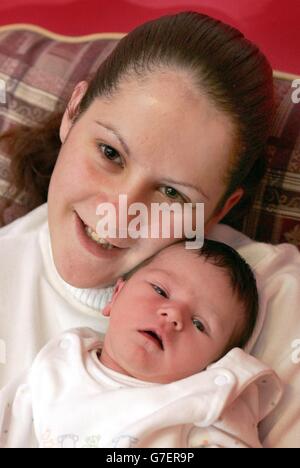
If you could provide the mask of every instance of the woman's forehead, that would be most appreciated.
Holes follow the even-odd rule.
[[[141,129],[144,122],[146,126],[151,119],[152,126],[147,128],[149,132],[155,127],[155,122],[159,122],[159,125],[164,124],[162,130],[166,130],[167,124],[172,127],[179,124],[183,130],[186,124],[192,127],[202,124],[209,119],[215,120],[223,117],[224,121],[228,122],[229,119],[220,111],[216,107],[213,101],[207,97],[205,90],[196,87],[188,73],[183,71],[177,72],[170,71],[155,72],[147,76],[142,82],[134,76],[128,79],[122,79],[116,90],[109,99],[100,97],[99,101],[102,101],[108,110],[119,112],[124,117],[123,112],[130,110],[130,114],[126,114],[129,122],[137,116],[143,115],[144,119],[138,121]]]
[[[232,125],[227,117],[215,111],[203,95],[196,106],[194,101],[183,100],[176,102],[177,98],[172,99],[171,96],[144,94],[140,92],[131,96],[122,96],[109,102],[102,103],[101,99],[94,101],[89,118],[115,128],[129,147],[132,158],[141,162],[143,156],[149,162],[155,161],[155,156],[159,159],[159,163],[181,161],[185,164],[193,159],[193,171],[198,160],[202,164],[206,161],[206,167],[212,161],[218,168],[222,163],[226,166],[229,159],[229,154],[234,145]]]
[[[169,84],[168,76],[163,74],[160,82],[152,79],[140,86],[133,80],[124,82],[111,99],[96,98],[86,113],[85,128],[100,122],[104,127],[97,126],[95,132],[100,138],[105,137],[105,143],[111,145],[126,157],[125,147],[129,149],[130,157],[129,163],[134,163],[136,174],[139,170],[142,176],[150,180],[175,181],[196,186],[198,192],[183,192],[182,187],[174,187],[194,200],[205,201],[201,195],[205,194],[207,199],[219,198],[223,192],[234,144],[232,124],[227,116],[216,109],[203,93],[192,93],[187,87],[187,93],[183,92],[186,82],[186,77],[182,80],[173,76]],[[107,131],[107,127],[113,128],[120,137],[111,137],[112,133]],[[120,139],[126,144],[121,146]]]

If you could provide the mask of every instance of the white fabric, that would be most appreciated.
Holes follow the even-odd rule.
[[[18,376],[31,365],[39,350],[50,340],[69,328],[88,327],[105,334],[108,322],[99,312],[84,304],[67,289],[58,275],[53,264],[49,250],[49,236],[47,222],[47,205],[43,205],[25,217],[0,230],[0,387]],[[260,318],[257,329],[255,343],[252,343],[253,355],[275,369],[286,386],[286,393],[276,410],[264,420],[260,428],[261,437],[265,447],[300,447],[300,407],[299,400],[300,376],[300,255],[296,248],[287,244],[276,246],[254,242],[242,234],[225,225],[219,225],[211,232],[210,237],[225,242],[237,249],[250,264],[255,271],[257,277],[261,299]],[[111,292],[104,291],[104,304]]]
[[[84,299],[89,300],[85,290],[79,290],[77,297],[71,289],[66,288],[66,283],[59,277],[52,260],[49,245],[49,234],[47,222],[47,205],[44,205],[25,217],[0,230],[0,257],[1,261],[0,276],[0,339],[2,344],[1,348],[5,348],[5,360],[0,358],[0,388],[8,381],[15,378],[28,368],[39,351],[49,340],[67,329],[83,326],[92,328],[104,334],[107,329],[108,319],[103,317],[100,311],[83,304]],[[109,288],[99,292],[103,308],[111,296]]]
[[[103,347],[97,333],[87,329],[78,329],[67,332],[51,342],[40,352],[28,374],[14,384],[10,384],[0,392],[0,447],[5,448],[49,448],[51,440],[53,448],[64,448],[66,443],[78,449],[87,446],[93,441],[98,447],[173,448],[219,447],[226,448],[261,448],[256,425],[273,410],[281,397],[281,384],[272,370],[244,352],[236,348],[218,362],[202,373],[165,385],[143,382],[110,370],[98,362],[97,351]]]

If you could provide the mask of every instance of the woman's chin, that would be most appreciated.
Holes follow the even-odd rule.
[[[108,277],[109,271],[105,276],[97,269],[96,273],[93,273],[91,265],[86,265],[81,262],[75,260],[69,261],[65,258],[55,258],[54,254],[54,262],[57,272],[62,279],[71,286],[82,289],[101,288],[105,288],[110,286],[114,284],[110,277]]]

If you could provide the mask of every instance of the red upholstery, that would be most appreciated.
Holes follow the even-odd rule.
[[[0,25],[16,23],[28,23],[42,26],[52,31],[69,35],[81,35],[102,32],[127,32],[140,23],[162,15],[190,9],[210,14],[240,28],[244,34],[259,45],[269,58],[274,69],[300,74],[300,57],[299,41],[300,15],[300,0],[290,0],[286,2],[266,0],[150,0],[0,0]]]

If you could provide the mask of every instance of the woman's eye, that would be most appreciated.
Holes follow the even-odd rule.
[[[185,202],[187,201],[177,190],[171,187],[163,187],[163,190],[165,190],[165,193],[167,197],[173,200],[177,200],[180,199],[180,201],[184,203]]]
[[[158,294],[166,298],[168,298],[168,296],[166,292],[161,288],[156,285],[152,285],[153,288],[157,293]]]
[[[98,144],[99,150],[100,148],[101,153],[104,157],[106,159],[119,165],[123,167],[123,164],[122,159],[118,152],[112,147],[105,144]],[[119,158],[120,162],[116,162]]]
[[[206,329],[202,322],[199,320],[194,318],[193,321],[193,323],[198,330],[202,333],[205,333],[206,331]]]

